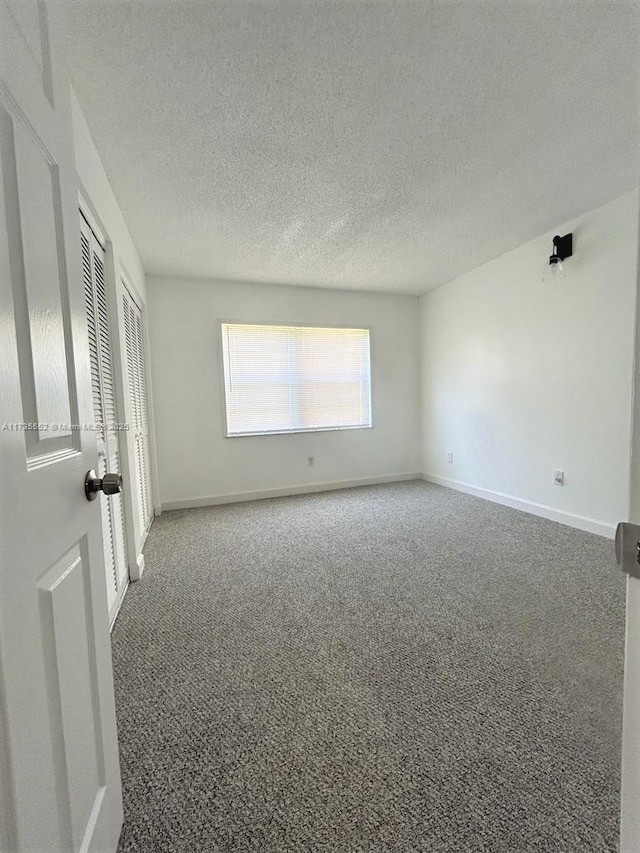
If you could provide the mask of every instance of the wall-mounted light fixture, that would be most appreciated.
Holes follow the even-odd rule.
[[[569,234],[562,236],[557,235],[553,237],[553,251],[544,267],[543,282],[557,281],[566,278],[566,273],[564,269],[563,262],[573,254],[573,236],[571,232]]]

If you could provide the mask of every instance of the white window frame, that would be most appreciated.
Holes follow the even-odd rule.
[[[374,392],[372,327],[367,325],[355,325],[295,322],[287,321],[232,319],[218,319],[219,375],[220,379],[223,437],[228,439],[264,437],[275,435],[294,435],[324,432],[347,432],[351,431],[373,429],[373,400]],[[365,425],[320,427],[285,430],[276,430],[240,433],[230,433],[228,429],[226,387],[224,364],[224,338],[222,329],[223,325],[251,325],[296,328],[339,329],[369,332],[369,423]]]

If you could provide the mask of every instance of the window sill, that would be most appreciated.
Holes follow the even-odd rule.
[[[329,427],[289,430],[280,430],[236,433],[225,433],[223,438],[232,438],[261,437],[275,435],[289,435],[310,434],[322,432],[339,432],[370,429],[374,428],[372,424],[364,425],[342,427]]]

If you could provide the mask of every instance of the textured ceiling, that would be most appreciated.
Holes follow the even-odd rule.
[[[381,1],[279,0],[213,2],[89,2],[57,4],[68,16],[68,47],[74,87],[148,273],[413,293],[421,293],[638,185],[638,13],[637,2],[573,0],[459,0]]]

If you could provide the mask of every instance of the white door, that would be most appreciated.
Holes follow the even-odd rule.
[[[623,730],[622,778],[621,853],[640,853],[640,579],[629,577],[627,583],[627,602],[625,658],[625,676]],[[640,524],[640,507],[636,507],[636,511],[633,515],[635,522]]]
[[[105,275],[105,250],[81,212],[80,221],[83,278],[89,343],[93,408],[96,432],[98,463],[96,471],[99,478],[108,472],[120,473],[119,435],[116,408],[110,325]],[[102,493],[98,496],[101,506],[101,510],[109,619],[112,624],[127,586],[128,581],[123,503],[121,494],[109,496]]]
[[[138,507],[141,532],[146,531],[153,520],[151,477],[149,421],[147,401],[144,330],[141,311],[125,287],[122,298],[123,319],[125,334],[127,373],[127,379],[132,426],[134,433]]]
[[[81,269],[75,170],[67,83],[59,71],[55,44],[50,44],[45,4],[36,0],[0,0],[0,525],[0,849],[5,853],[115,851],[122,821],[122,808],[99,501],[86,501],[83,485],[86,470],[97,466],[95,432],[76,426],[93,423],[90,364]]]
[[[626,611],[625,664],[622,750],[622,780],[621,835],[620,853],[640,853],[640,566],[638,559],[637,544],[640,540],[640,531],[630,530],[625,568],[628,572],[627,583]],[[636,329],[634,393],[634,406],[632,428],[630,510],[630,521],[640,526],[640,266],[638,272],[638,297],[636,301]]]

